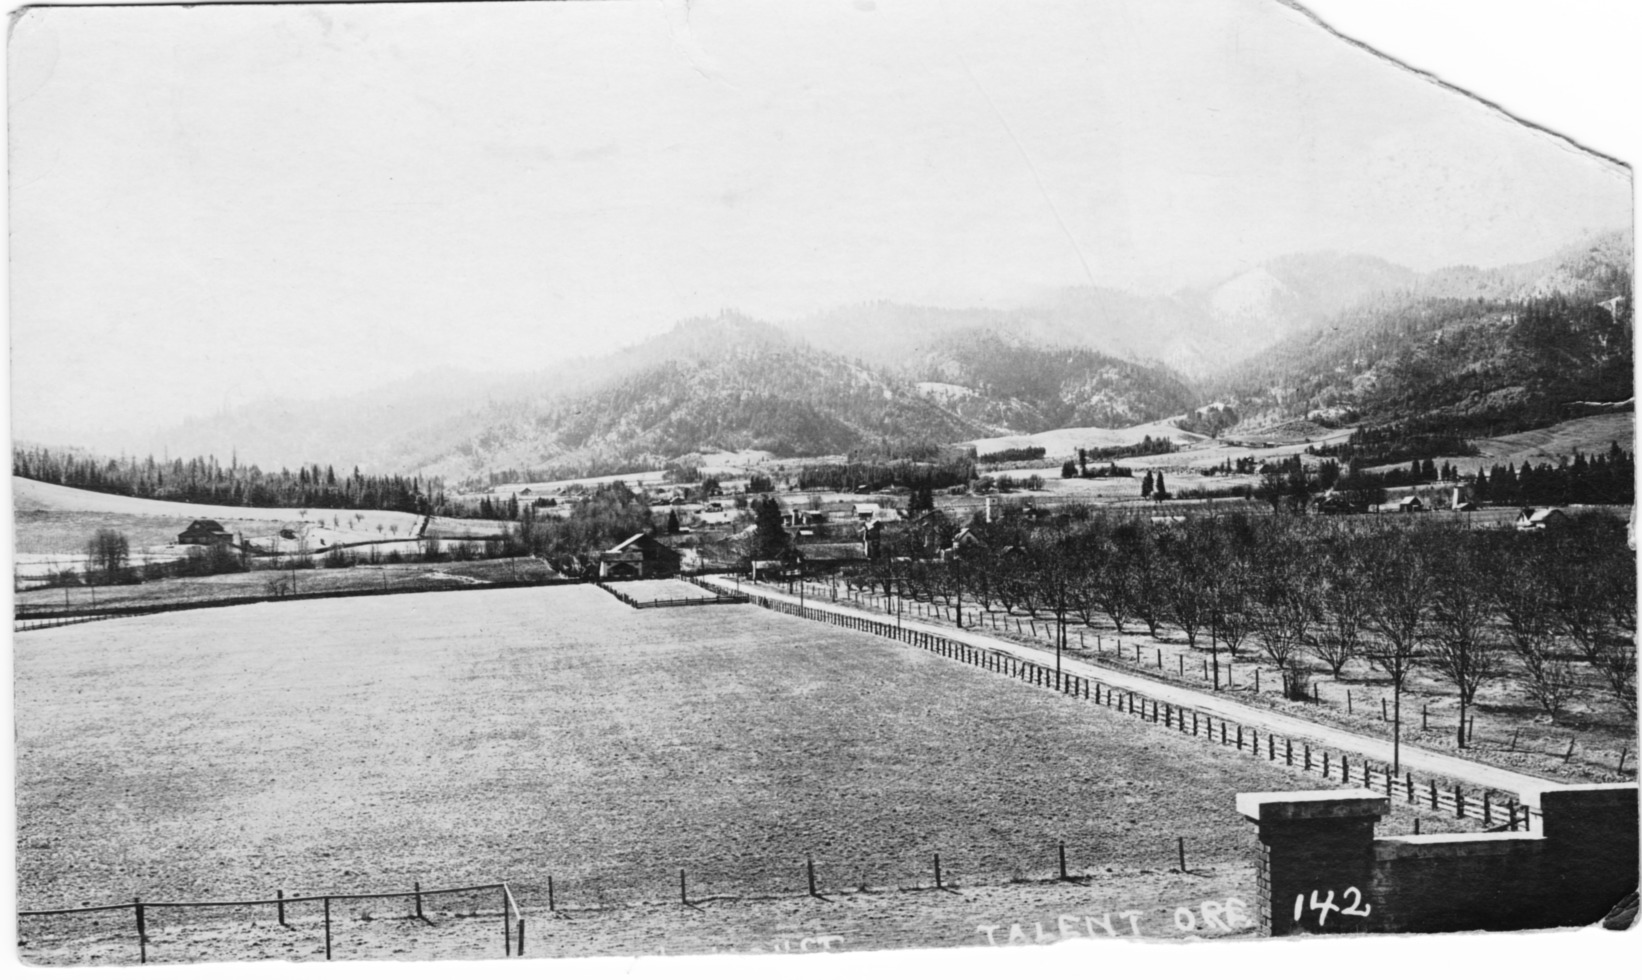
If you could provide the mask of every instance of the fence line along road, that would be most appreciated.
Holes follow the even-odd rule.
[[[1234,724],[1291,740],[1317,742],[1357,757],[1389,765],[1394,755],[1391,742],[1266,710],[1203,692],[1065,657],[1061,666],[1062,673],[1130,692],[1179,709],[1213,714]],[[958,628],[924,623],[909,626],[894,616],[807,597],[800,604],[782,591],[715,575],[696,580],[707,587],[762,598],[769,602],[849,617],[874,629],[886,629],[909,637],[917,634],[987,649],[1053,672],[1054,654],[991,636],[979,636]],[[1563,785],[1555,781],[1454,757],[1405,743],[1399,751],[1403,768],[1521,797]]]

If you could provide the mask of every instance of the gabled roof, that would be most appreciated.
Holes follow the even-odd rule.
[[[207,519],[199,519],[194,521],[186,528],[184,533],[193,531],[210,532],[219,532],[226,533],[226,529],[218,521]]]

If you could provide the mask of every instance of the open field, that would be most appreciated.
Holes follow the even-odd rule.
[[[668,899],[683,867],[701,894],[789,894],[802,889],[803,856],[813,854],[823,890],[924,884],[935,850],[952,876],[973,886],[1052,874],[1055,841],[1065,839],[1074,870],[1161,871],[1174,865],[1176,836],[1184,836],[1193,866],[1245,865],[1255,839],[1232,805],[1235,791],[1321,787],[1321,780],[1204,746],[1086,705],[891,642],[742,606],[633,611],[592,586],[246,606],[88,625],[16,636],[20,905],[33,909],[141,895],[152,901],[273,895],[274,890],[397,890],[409,882],[509,881],[526,904],[542,904],[547,874],[554,874],[560,901],[579,905]]]
[[[72,556],[83,562],[89,538],[99,529],[110,528],[125,534],[133,552],[182,552],[175,547],[178,533],[188,526],[189,520],[157,515],[138,515],[105,511],[19,511],[14,515],[15,542],[18,555],[53,555]],[[235,528],[243,530],[247,536],[276,534],[286,524],[279,522],[246,520],[233,523]]]
[[[738,898],[699,897],[688,906],[672,900],[601,907],[525,907],[529,957],[647,956],[728,953],[822,954],[879,949],[1016,946],[1123,939],[1211,939],[1253,935],[1255,873],[1251,867],[1094,873],[1075,883],[1044,881],[978,886],[948,876],[944,888],[880,889],[831,893],[823,901],[803,895]],[[405,900],[337,903],[333,910],[332,939],[335,959],[494,959],[504,953],[495,914],[478,914],[426,899],[427,922],[409,917]],[[323,961],[323,919],[308,906],[292,905],[282,928],[269,908],[227,910],[202,922],[198,913],[150,912],[149,963],[260,958]],[[129,922],[115,916],[94,928],[27,920],[23,951],[30,962],[45,965],[100,965],[138,962],[135,938]]]
[[[980,455],[1037,446],[1045,448],[1047,457],[1075,456],[1078,448],[1096,448],[1134,444],[1146,437],[1171,439],[1177,444],[1204,441],[1206,437],[1180,429],[1166,422],[1151,422],[1123,428],[1083,427],[1052,430],[1032,434],[1001,436],[973,440],[961,445],[973,445]]]

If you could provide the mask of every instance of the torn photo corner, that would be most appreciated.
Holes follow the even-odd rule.
[[[8,40],[16,942],[28,965],[592,959],[620,969],[759,971],[756,954],[943,967],[1258,964],[1387,936],[1526,933],[1563,960],[1635,919],[1637,862],[1633,174],[1624,152],[1429,63],[1348,35],[1359,12],[1273,0],[695,2],[257,4],[27,7],[14,12]],[[1513,936],[1471,938],[1475,961],[1500,966]]]

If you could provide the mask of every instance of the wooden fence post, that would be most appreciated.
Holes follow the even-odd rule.
[[[332,956],[330,899],[327,895],[323,900],[325,948],[326,961],[331,960]]]
[[[419,882],[413,882],[413,886],[415,907],[415,914],[418,919],[424,918],[423,908]]]
[[[139,945],[140,963],[146,964],[146,949],[147,939],[146,932],[145,911],[140,897],[134,897],[134,906],[136,925],[139,938]]]
[[[818,897],[816,889],[814,866],[812,857],[806,855],[806,864],[809,894],[813,897]]]
[[[1060,841],[1058,849],[1059,859],[1059,876],[1060,880],[1068,880],[1066,861],[1066,850],[1064,841]]]
[[[286,926],[285,909],[283,890],[281,889],[276,891],[278,924],[282,926]]]

